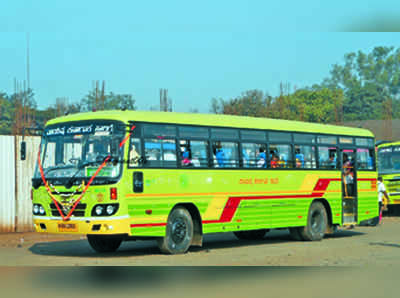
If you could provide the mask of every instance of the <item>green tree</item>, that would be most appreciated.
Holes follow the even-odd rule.
[[[11,134],[11,130],[13,117],[14,109],[13,111],[12,105],[6,93],[0,93],[0,135],[6,135]]]
[[[98,96],[94,90],[88,93],[82,100],[79,109],[82,111],[105,110],[113,110],[120,109],[124,108],[130,110],[135,110],[136,108],[135,104],[135,100],[131,94],[116,94],[112,92],[103,96]]]
[[[309,122],[326,123],[341,123],[341,111],[340,111],[343,100],[343,94],[341,90],[334,90],[327,88],[321,88],[317,85],[312,88],[304,89],[300,89],[294,92],[291,96],[292,105],[297,108],[295,119]]]
[[[370,53],[366,54],[360,51],[356,53],[349,53],[345,55],[343,64],[334,64],[330,72],[330,77],[324,80],[323,85],[330,88],[339,88],[343,90],[345,95],[343,107],[345,120],[378,119],[382,117],[383,109],[383,102],[389,99],[393,100],[394,104],[393,116],[400,116],[400,109],[398,104],[400,100],[400,48],[396,49],[393,47],[375,47]]]
[[[211,103],[210,111],[214,113],[221,114],[240,115],[244,116],[263,117],[267,117],[269,116],[273,101],[272,97],[266,94],[259,90],[247,90],[240,96],[232,99],[226,100],[219,98],[220,99],[212,98]]]
[[[32,89],[27,90],[18,92],[13,94],[9,97],[12,107],[12,134],[22,134],[22,129],[25,127],[31,127],[34,125],[37,108],[36,102],[34,98],[35,95]]]

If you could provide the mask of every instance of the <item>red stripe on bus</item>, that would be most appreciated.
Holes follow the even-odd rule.
[[[316,184],[312,193],[308,195],[290,195],[268,196],[250,196],[234,197],[230,197],[227,202],[221,215],[220,219],[216,220],[209,220],[203,221],[203,224],[219,223],[223,223],[230,222],[235,214],[240,203],[243,200],[280,199],[306,198],[315,198],[323,196],[328,186],[331,181],[341,181],[341,178],[333,178],[331,179],[327,178],[319,179]]]
[[[230,222],[236,212],[239,205],[242,200],[259,200],[278,199],[282,199],[305,198],[314,198],[321,197],[324,193],[313,193],[309,195],[290,195],[272,196],[268,196],[246,197],[233,197],[229,198],[221,215],[220,219],[216,220],[209,220],[201,221],[205,224],[216,223],[223,223]]]

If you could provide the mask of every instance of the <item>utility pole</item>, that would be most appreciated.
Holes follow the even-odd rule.
[[[173,111],[172,110],[172,100],[168,98],[168,89],[165,89],[161,88],[160,91],[160,111],[169,112]]]
[[[105,82],[103,79],[101,89],[100,91],[99,84],[99,80],[95,80],[97,81],[93,82],[94,96],[94,100],[93,104],[92,111],[104,110],[105,108]]]
[[[30,89],[30,56],[29,39],[29,33],[27,33],[27,86],[29,92]]]
[[[105,108],[105,82],[103,79],[102,84],[102,86],[100,98],[101,108],[103,111]]]

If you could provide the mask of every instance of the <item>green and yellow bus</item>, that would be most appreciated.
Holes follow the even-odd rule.
[[[388,204],[388,207],[391,208],[398,207],[400,203],[400,142],[392,142],[390,143],[386,143],[379,145],[377,149],[378,153],[378,175],[383,177],[383,182],[386,187],[390,202],[387,202],[384,197],[384,204]]]
[[[338,226],[354,225],[378,215],[375,163],[374,136],[370,131],[363,129],[272,119],[206,114],[123,111],[101,111],[63,116],[49,121],[43,131],[36,172],[32,180],[34,225],[38,232],[84,234],[95,251],[102,252],[115,251],[124,240],[157,239],[162,252],[173,254],[186,252],[190,246],[201,246],[205,233],[232,232],[240,239],[261,239],[271,229],[288,228],[294,240],[320,240],[328,233],[333,233]]]

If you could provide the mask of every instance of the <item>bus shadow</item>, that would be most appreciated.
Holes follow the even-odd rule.
[[[391,243],[377,242],[373,242],[369,243],[369,245],[376,246],[380,246],[391,247],[400,248],[400,244]]]
[[[334,234],[328,234],[323,238],[325,239],[329,239],[342,238],[360,236],[365,235],[366,233],[358,231],[350,230],[340,230]]]
[[[127,257],[144,256],[159,255],[161,254],[155,242],[156,241],[130,241],[122,243],[121,247],[115,253],[96,253],[90,246],[86,240],[70,240],[66,241],[56,241],[36,243],[29,248],[30,252],[37,255],[48,256],[71,257],[104,258]],[[288,231],[272,231],[266,235],[265,239],[257,240],[239,240],[231,233],[205,235],[202,247],[191,247],[188,252],[195,253],[208,252],[215,249],[234,248],[265,245],[273,245],[287,243],[307,243],[303,241],[296,241],[292,239]],[[330,239],[361,236],[366,233],[350,230],[341,230],[332,235],[328,235],[324,238]]]
[[[100,257],[105,258],[109,258],[135,256],[140,256],[160,254],[160,252],[154,241],[139,241],[135,242],[131,241],[122,243],[121,247],[115,253],[98,253],[93,250],[88,243],[87,240],[70,240],[68,241],[57,241],[36,243],[29,248],[29,251],[36,255],[68,257],[77,257],[96,258]]]
[[[231,248],[248,246],[269,245],[288,243],[308,243],[305,241],[297,241],[292,239],[288,231],[278,231],[266,234],[265,238],[258,240],[240,240],[236,238],[233,234],[229,233],[231,236],[230,238],[214,240],[210,239],[206,239],[203,243],[203,247],[193,247],[188,251],[195,252],[199,252],[206,251],[213,249]],[[331,235],[326,235],[323,239],[330,239],[351,237],[355,237],[360,236],[366,233],[350,230],[341,230],[336,233]]]

